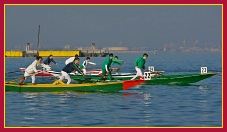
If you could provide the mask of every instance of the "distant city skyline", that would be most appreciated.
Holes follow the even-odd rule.
[[[135,6],[124,5],[120,6],[102,6],[98,5],[94,6],[18,6],[12,6],[8,5],[6,8],[6,50],[17,49],[25,50],[26,43],[30,43],[33,49],[37,47],[38,37],[38,26],[41,25],[40,40],[40,49],[64,49],[65,45],[70,45],[70,48],[83,47],[89,47],[94,42],[97,47],[112,47],[116,46],[137,47],[145,47],[157,49],[163,48],[164,45],[168,45],[172,43],[176,45],[183,44],[184,40],[189,45],[196,43],[199,45],[209,44],[210,45],[221,45],[222,37],[222,5],[210,6],[198,6],[156,6],[152,5],[146,6],[139,5]]]

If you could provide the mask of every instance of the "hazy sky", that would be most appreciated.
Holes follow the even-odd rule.
[[[222,37],[222,6],[150,6],[131,6],[127,5],[121,6],[54,6],[14,6],[10,5],[6,7],[6,50],[17,49],[25,50],[26,43],[30,43],[32,49],[36,49],[38,41],[38,24],[41,28],[40,33],[40,48],[52,49],[61,48],[63,49],[65,45],[70,45],[71,48],[86,47],[90,47],[92,42],[95,42],[97,47],[118,46],[137,47],[162,48],[164,44],[168,44],[172,43],[177,44],[181,44],[185,40],[187,44],[192,44],[197,40],[199,46],[205,43],[212,44],[220,44]]]

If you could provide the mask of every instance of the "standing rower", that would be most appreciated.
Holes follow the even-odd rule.
[[[133,80],[137,77],[139,76],[140,79],[143,79],[142,68],[144,71],[145,67],[146,60],[148,57],[149,56],[145,53],[144,52],[143,57],[141,57],[137,58],[134,64],[135,64],[135,69],[137,73],[136,74],[131,80]]]
[[[80,59],[79,58],[75,58],[73,62],[68,63],[62,70],[61,73],[63,75],[61,75],[59,80],[62,81],[64,78],[67,79],[67,85],[69,85],[71,81],[71,79],[69,75],[68,74],[72,72],[77,73],[75,72],[79,72],[81,75],[85,76],[84,75],[79,66],[79,61]]]
[[[37,68],[45,68],[49,70],[51,70],[51,69],[47,64],[46,66],[43,62],[42,64],[42,58],[41,56],[37,56],[35,61],[33,61],[33,63],[29,65],[26,69],[24,74],[21,79],[19,85],[22,85],[23,84],[25,79],[30,76],[31,76],[32,80],[32,84],[35,84],[35,74],[39,73],[38,72]]]
[[[108,75],[109,80],[112,80],[112,77],[110,67],[112,63],[113,55],[114,54],[110,53],[108,58],[103,62],[102,67],[102,75],[101,79],[104,79],[104,76],[105,78],[107,73]]]

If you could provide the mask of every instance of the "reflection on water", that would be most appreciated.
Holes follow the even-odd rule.
[[[144,114],[143,112],[144,119],[144,123],[147,125],[149,125],[150,121],[151,123],[152,115],[152,104],[151,99],[152,97],[150,93],[144,93],[143,97],[144,95],[144,103],[143,101],[144,105],[144,112],[143,110]]]

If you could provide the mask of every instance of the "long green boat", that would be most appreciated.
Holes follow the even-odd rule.
[[[151,77],[148,79],[146,81],[145,79],[143,84],[158,85],[181,85],[195,83],[210,77],[215,75],[219,73],[216,72],[210,72],[206,73],[202,73],[204,74],[198,73],[187,73],[183,74],[167,75],[158,74],[156,75],[151,74]],[[91,75],[86,77],[90,78],[89,77],[91,78],[90,82],[95,81],[102,81],[98,79],[100,79],[100,76],[99,78],[96,76]],[[75,75],[70,77],[74,79],[75,80],[79,81],[81,80],[83,76],[79,75]],[[122,76],[117,78],[117,79],[122,80],[127,80],[129,79],[128,76]]]
[[[67,85],[61,81],[58,80],[51,84],[36,84],[34,85],[30,84],[18,85],[18,83],[13,82],[5,83],[5,91],[24,92],[47,92],[66,91],[71,91],[90,92],[117,92],[122,90],[126,90],[140,84],[144,82],[144,80],[134,80],[122,81],[104,82],[82,83],[84,84],[71,84]]]

